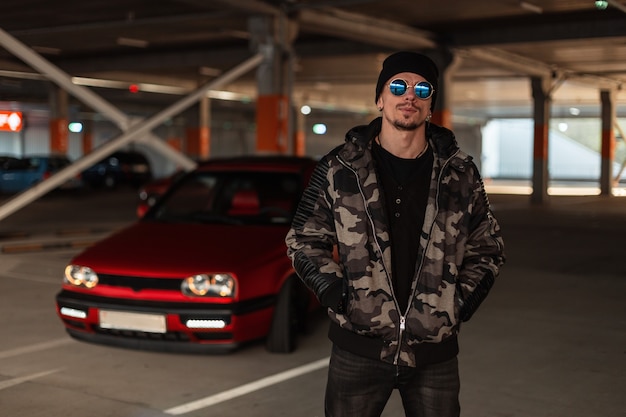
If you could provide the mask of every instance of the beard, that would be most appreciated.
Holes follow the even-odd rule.
[[[426,120],[422,118],[421,112],[416,115],[418,116],[413,115],[413,117],[395,114],[394,116],[389,115],[388,119],[395,128],[399,130],[406,131],[414,131],[420,128],[425,124]]]
[[[397,129],[407,131],[413,131],[417,129],[424,122],[420,123],[415,121],[397,119],[393,121],[393,124]]]
[[[425,124],[426,120],[421,118],[417,120],[413,119],[399,117],[390,121],[398,130],[408,131],[412,131],[416,130]]]

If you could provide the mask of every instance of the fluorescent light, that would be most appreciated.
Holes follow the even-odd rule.
[[[117,43],[118,45],[135,47],[140,48],[146,48],[149,44],[149,42],[145,40],[139,39],[122,37],[118,37],[117,39]]]
[[[73,133],[78,133],[82,132],[83,127],[82,123],[78,122],[70,122],[68,126],[69,131]]]
[[[204,66],[203,66],[199,68],[199,74],[205,76],[216,77],[222,74],[222,73],[221,69]]]
[[[318,135],[322,135],[326,134],[327,130],[327,126],[325,124],[321,123],[318,123],[312,126],[314,127],[312,128],[313,132],[314,133]]]
[[[540,7],[534,4],[523,1],[522,0],[519,4],[521,8],[538,14],[542,14],[544,10]]]

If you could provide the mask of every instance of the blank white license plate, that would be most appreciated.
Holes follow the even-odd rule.
[[[107,329],[127,330],[138,331],[153,333],[166,333],[166,321],[164,315],[156,314],[137,313],[116,311],[100,310],[99,315],[100,327]]]

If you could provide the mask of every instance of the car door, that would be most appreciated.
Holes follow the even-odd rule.
[[[20,191],[26,188],[30,185],[29,181],[31,176],[28,161],[17,158],[8,158],[3,161],[0,171],[0,191],[4,193],[11,193]]]

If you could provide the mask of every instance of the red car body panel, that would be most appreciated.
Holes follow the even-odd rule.
[[[147,217],[106,238],[74,257],[71,264],[90,268],[98,274],[98,285],[92,288],[64,283],[57,297],[57,312],[70,335],[79,339],[92,342],[150,349],[180,351],[199,351],[230,350],[247,341],[263,338],[270,330],[278,295],[287,279],[296,275],[286,254],[285,236],[291,223],[284,218],[278,224],[180,222],[176,221],[167,222],[150,219],[150,211]],[[259,162],[256,158],[243,163],[217,161],[198,168],[202,172],[281,172],[300,175],[300,193],[307,182],[314,165],[313,160],[295,159],[296,163],[279,161]],[[180,288],[182,281],[189,275],[227,273],[235,279],[235,289],[233,298],[184,295]],[[101,314],[112,314],[130,315],[132,320],[165,320],[165,331],[107,328],[101,327]],[[225,323],[221,328],[190,328],[185,323],[189,320],[215,320]],[[307,291],[306,310],[315,309],[318,305],[311,293]],[[152,210],[161,210],[158,203]]]

